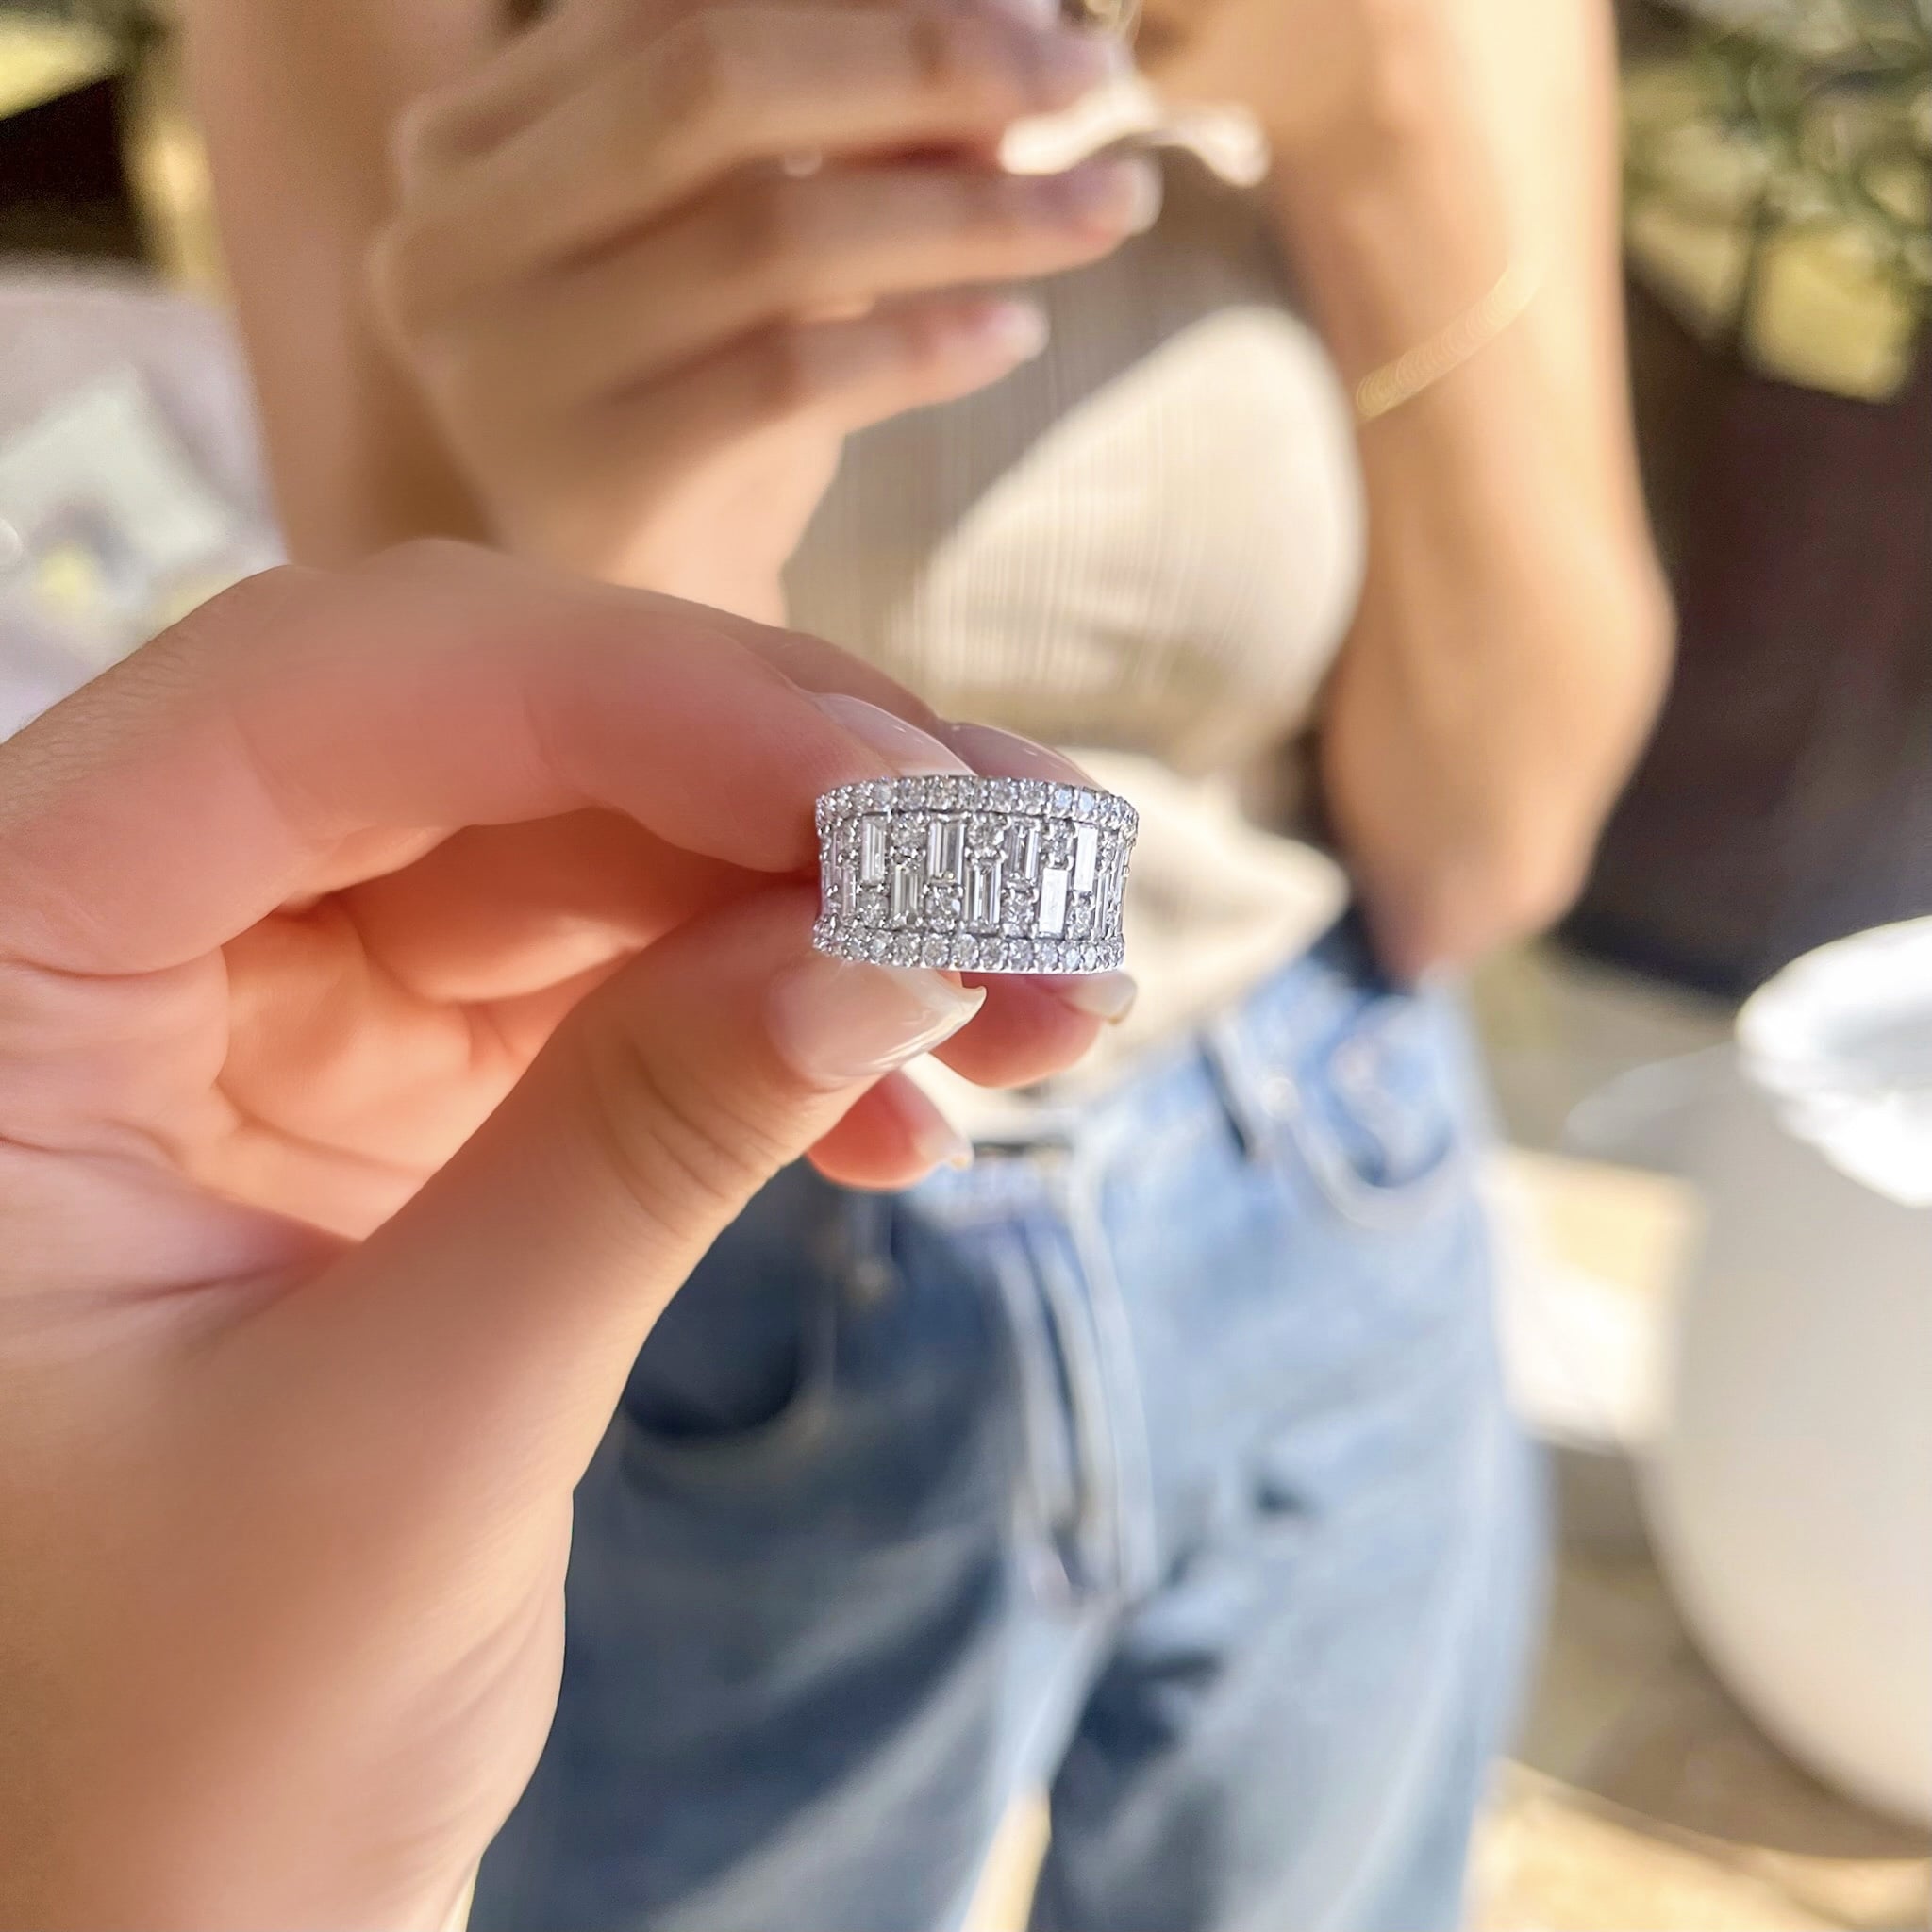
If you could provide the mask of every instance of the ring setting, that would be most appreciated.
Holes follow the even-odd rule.
[[[1137,814],[1125,800],[1101,790],[1043,780],[942,775],[870,781],[841,787],[817,800],[816,818],[821,858],[821,913],[812,941],[823,953],[872,963],[989,974],[1090,974],[1116,969],[1123,958],[1122,909],[1127,867],[1138,827]]]

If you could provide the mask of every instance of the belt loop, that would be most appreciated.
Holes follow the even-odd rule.
[[[1240,1008],[1217,1015],[1204,1030],[1201,1043],[1231,1124],[1248,1160],[1258,1162],[1273,1156],[1281,1129],[1283,1110],[1279,1095],[1271,1091],[1286,1076],[1273,1070],[1264,1072],[1257,1044]]]

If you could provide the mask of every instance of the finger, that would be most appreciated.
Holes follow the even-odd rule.
[[[472,827],[455,834],[416,863],[358,885],[338,896],[364,948],[385,976],[422,1002],[440,1005],[512,1000],[641,949],[695,911],[746,889],[745,870],[684,850],[614,812],[586,811],[508,826]]]
[[[963,167],[884,166],[792,178],[776,173],[738,180],[647,237],[548,281],[465,340],[475,362],[464,377],[474,387],[518,382],[521,406],[543,416],[673,371],[759,328],[824,313],[862,312],[877,302],[933,291],[1036,278],[1097,259],[1153,217],[1158,180],[1144,158],[1096,160],[1059,176],[1020,177]]]
[[[968,974],[968,984],[986,987],[991,996],[974,1028],[945,1042],[934,1056],[974,1084],[991,1087],[1024,1086],[1047,1078],[1074,1063],[1090,1049],[1104,1024],[1124,1017],[1133,1001],[1133,983],[1124,975],[1095,975],[1049,979],[1001,975],[985,977]]]
[[[514,1093],[458,1155],[314,1292],[291,1297],[275,1311],[259,1342],[303,1364],[310,1400],[340,1412],[351,1402],[367,1433],[387,1422],[406,1428],[419,1454],[458,1479],[501,1489],[510,1471],[548,1491],[578,1474],[604,1430],[636,1350],[663,1305],[711,1241],[772,1174],[826,1134],[865,1087],[971,1019],[978,1000],[944,975],[853,965],[810,952],[811,894],[774,887],[686,925],[587,1000],[556,1035]]]
[[[1045,344],[1045,317],[1030,301],[983,296],[941,296],[891,305],[852,320],[801,324],[766,330],[606,408],[600,431],[604,467],[618,473],[688,475],[724,448],[736,452],[761,436],[810,423],[839,436],[904,412],[970,393],[1006,376]],[[626,449],[649,458],[649,463],[625,461]]]
[[[999,15],[909,8],[821,8],[739,6],[695,11],[626,57],[601,61],[588,84],[493,149],[444,173],[437,170],[433,143],[458,144],[430,121],[432,149],[403,158],[419,189],[376,250],[377,287],[395,319],[426,321],[544,265],[561,262],[660,220],[699,191],[749,163],[804,150],[846,155],[957,144],[984,137],[1023,115],[1066,106],[1108,75],[1119,58],[1095,38],[1058,29],[1043,33]]]
[[[972,1161],[972,1147],[934,1102],[906,1076],[894,1074],[860,1096],[846,1114],[808,1151],[811,1162],[827,1179],[850,1188],[895,1191],[910,1187],[941,1167],[964,1167]]]
[[[275,572],[215,601],[0,747],[0,955],[72,972],[133,972],[174,966],[225,941],[304,888],[349,842],[377,830],[512,823],[593,806],[625,814],[675,846],[757,871],[799,871],[813,861],[812,801],[821,791],[892,765],[758,655],[759,627],[664,599],[576,582],[459,546],[432,545],[341,577]],[[934,769],[958,768],[939,746]]]
[[[1086,1052],[1100,1025],[1121,1024],[1132,1008],[1139,989],[1124,971],[1091,975],[1009,977],[979,981],[992,989],[987,1009],[971,1032],[948,1042],[935,1055],[964,1077],[983,1086],[1015,1086],[1044,1078]],[[976,771],[986,775],[1040,778],[1077,786],[1095,782],[1074,761],[1027,738],[979,723],[941,722],[934,730]]]
[[[398,120],[392,147],[398,179],[406,191],[494,147],[558,108],[615,62],[628,58],[689,17],[709,9],[716,0],[658,0],[642,6],[631,0],[591,4],[549,8],[477,70],[419,97]],[[820,0],[820,6],[872,7],[899,4],[899,0]]]
[[[316,1006],[337,1036],[358,1027],[382,1040],[381,1015],[349,1004],[351,979],[374,1001],[408,1000],[422,1035],[431,1015],[442,1012],[451,1045],[473,1067],[515,1016],[514,1040],[526,1041],[535,1015],[560,1019],[575,996],[558,993],[641,950],[680,922],[747,889],[746,873],[665,845],[646,831],[608,814],[576,814],[561,820],[459,833],[417,865],[339,896],[335,923],[352,933],[359,955],[352,973],[325,954],[298,975],[284,952],[273,961],[276,1021],[267,1044],[277,1067],[300,1011],[296,986],[313,983]],[[959,1071],[984,1085],[1024,1084],[1062,1067],[1091,1045],[1098,1022],[1121,1018],[1133,998],[1132,981],[1117,974],[1079,978],[997,976],[985,981],[990,1000],[974,1027],[941,1050]],[[378,1065],[354,1065],[352,1082],[371,1095],[375,1114],[358,1133],[358,1145],[424,1145],[425,1128]],[[342,1116],[342,1099],[312,1081],[296,1092],[277,1092],[278,1125],[310,1140]],[[270,921],[230,948],[231,979],[245,991],[251,958],[285,922]],[[417,1070],[404,1089],[445,1089],[452,1083],[446,1064],[432,1082]],[[312,943],[322,914],[296,923]],[[241,1069],[232,1053],[226,1082],[239,1087]],[[340,1039],[329,1058],[349,1064]]]

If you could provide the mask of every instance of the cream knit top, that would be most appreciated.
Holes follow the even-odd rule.
[[[982,394],[897,419],[857,436],[787,577],[791,621],[872,659],[948,715],[991,723],[1063,747],[1140,808],[1141,830],[1126,900],[1126,964],[1142,987],[1133,1020],[1110,1038],[1108,1060],[1190,1024],[1301,950],[1338,915],[1348,894],[1340,868],[1304,839],[1292,783],[1317,696],[1357,598],[1364,544],[1361,493],[1348,405],[1320,342],[1293,309],[1291,292],[1261,216],[1185,158],[1169,165],[1162,219],[1104,263],[1041,285],[1052,333],[1044,356]],[[1240,808],[1257,774],[1273,776],[1265,826]]]

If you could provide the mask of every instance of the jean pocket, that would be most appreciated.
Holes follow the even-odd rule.
[[[1433,1213],[1458,1192],[1466,1178],[1471,1101],[1457,1047],[1458,1019],[1449,1003],[1436,996],[1366,988],[1349,999],[1341,1012],[1282,1053],[1263,1076],[1265,1101],[1307,1177],[1336,1212],[1358,1226],[1407,1228]]]
[[[621,1404],[629,1461],[666,1474],[752,1473],[766,1465],[798,1468],[812,1439],[823,1431],[834,1405],[846,1266],[840,1217],[825,1212],[826,1199],[808,1183],[769,1189],[716,1243],[666,1310],[635,1364]]]

